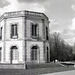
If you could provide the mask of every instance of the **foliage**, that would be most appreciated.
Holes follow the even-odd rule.
[[[50,40],[49,38],[50,46],[50,56],[51,54],[50,59],[51,61],[55,61],[57,59],[59,61],[69,61],[73,60],[73,56],[72,51],[73,50],[71,46],[68,44],[66,44],[64,40],[60,38],[60,37],[59,33],[52,33],[54,34],[50,35]]]

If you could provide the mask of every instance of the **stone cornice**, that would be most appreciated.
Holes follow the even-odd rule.
[[[48,17],[43,13],[36,12],[30,11],[15,11],[13,12],[7,12],[3,14],[0,18],[0,21],[6,18],[7,18],[20,17],[25,16],[23,17],[27,16],[26,17],[29,15],[30,16],[38,16],[44,18],[48,20]]]

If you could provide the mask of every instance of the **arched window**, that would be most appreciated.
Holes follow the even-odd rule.
[[[11,49],[11,64],[12,62],[13,61],[19,60],[18,59],[18,48],[16,46],[12,46]]]
[[[37,51],[38,47],[37,46],[33,46],[31,49],[31,60],[37,60]]]

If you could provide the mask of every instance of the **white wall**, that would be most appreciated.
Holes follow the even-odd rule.
[[[38,20],[32,19],[27,19],[26,24],[27,25],[26,28],[27,38],[31,38],[31,23],[35,23],[33,24],[37,23],[39,28],[39,35],[42,39],[43,37],[43,26],[41,18],[40,20],[36,19]]]
[[[5,61],[6,63],[10,63],[10,55],[11,47],[13,46],[17,46],[18,47],[19,57],[18,63],[24,63],[25,59],[24,61],[25,57],[25,51],[24,47],[25,47],[24,43],[26,42],[22,41],[13,41],[9,42],[11,41],[6,41],[5,44]]]
[[[2,40],[0,41],[4,40],[4,27],[5,21],[3,19],[0,23],[0,27],[2,27]]]
[[[10,53],[11,49],[9,49],[13,46],[17,46],[18,47],[19,55],[19,61],[17,62],[21,63],[25,61],[25,39],[24,41],[25,37],[24,39],[25,31],[25,19],[22,17],[19,17],[15,18],[8,18],[4,20],[6,21],[2,20],[0,23],[1,25],[0,26],[4,27],[3,28],[2,37],[4,41],[1,42],[4,42],[0,44],[3,48],[1,49],[3,49],[2,52],[3,52],[2,55],[2,62],[9,63],[10,63]],[[35,18],[38,16],[35,17],[35,16],[31,18],[27,18],[26,23],[26,36],[27,38],[31,38],[31,23],[36,23],[40,26],[38,26],[39,28],[39,34],[40,38],[43,38],[44,37],[43,32],[43,25],[42,20],[39,16],[39,18]],[[44,46],[43,41],[27,41],[26,47],[27,45],[26,49],[27,53],[26,52],[27,56],[27,61],[31,62],[30,61],[30,55],[31,51],[30,53],[31,49],[31,46],[34,45],[38,45],[40,49],[40,62],[44,62]],[[18,25],[18,39],[11,39],[11,24],[14,24],[12,23],[17,23]],[[45,26],[48,26],[48,21],[45,20]],[[46,45],[47,47],[47,44]]]
[[[0,40],[0,47],[2,47],[1,54],[1,63],[4,63],[4,28],[5,20],[2,20],[0,23],[0,27],[2,27],[2,40]]]
[[[18,26],[18,39],[24,39],[24,26],[25,28],[24,24],[25,26],[24,22],[24,18],[20,17],[16,18],[8,18],[6,21],[6,26],[5,31],[6,29],[5,33],[6,32],[5,34],[6,40],[13,40],[9,37],[11,37],[11,24],[16,23]]]
[[[3,63],[4,61],[4,42],[0,42],[0,47],[2,47],[1,52],[1,61],[0,62]]]
[[[31,47],[35,45],[38,45],[40,52],[40,62],[44,62],[44,53],[43,42],[40,42],[36,41],[38,42],[27,41],[27,43],[26,47],[27,45],[26,50],[27,62],[31,62],[30,58],[31,60]]]
[[[48,46],[48,51],[49,63],[50,61],[50,49],[49,42],[46,42],[45,45],[45,53],[46,55],[45,56],[46,58],[45,58],[47,62],[47,49]]]

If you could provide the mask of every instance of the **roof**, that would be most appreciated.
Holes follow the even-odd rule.
[[[0,21],[5,18],[13,17],[17,17],[20,16],[18,17],[23,16],[32,15],[42,17],[47,19],[48,21],[48,17],[43,13],[31,11],[24,10],[22,11],[18,11],[10,12],[6,12],[0,17]]]

